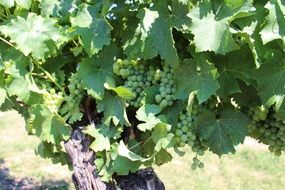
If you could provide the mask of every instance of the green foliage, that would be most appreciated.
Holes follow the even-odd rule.
[[[25,117],[27,133],[37,135],[42,140],[36,152],[44,158],[51,158],[55,162],[67,163],[67,156],[61,143],[68,139],[73,128],[84,123],[83,130],[92,140],[90,148],[96,153],[96,164],[100,174],[104,180],[109,180],[114,173],[125,175],[144,166],[160,165],[171,161],[173,152],[184,155],[180,148],[186,146],[196,153],[191,168],[203,168],[204,164],[197,158],[209,150],[219,156],[236,152],[235,146],[243,142],[245,137],[249,135],[270,146],[270,150],[279,156],[285,149],[284,127],[285,115],[285,71],[285,3],[281,0],[260,1],[244,0],[187,1],[183,0],[155,1],[94,1],[69,0],[65,1],[51,0],[2,0],[0,6],[0,110],[15,109]],[[252,107],[260,107],[269,113],[258,110],[253,113]]]

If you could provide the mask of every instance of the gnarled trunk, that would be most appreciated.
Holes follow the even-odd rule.
[[[95,157],[95,153],[89,148],[90,142],[89,138],[81,132],[80,128],[74,128],[71,134],[70,138],[65,144],[65,148],[70,159],[72,163],[74,172],[72,176],[72,179],[75,185],[76,189],[81,190],[115,190],[116,188],[114,184],[104,183],[97,174],[96,168],[94,164]],[[150,168],[146,168],[130,174],[126,176],[114,176],[114,180],[116,181],[118,187],[123,190],[163,190],[165,189],[164,185],[157,176],[154,171]]]

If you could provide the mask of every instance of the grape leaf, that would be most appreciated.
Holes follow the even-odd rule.
[[[242,80],[248,84],[252,78],[253,72],[255,68],[254,61],[251,52],[247,47],[244,47],[239,50],[233,51],[224,56],[217,56],[215,60],[215,66],[218,68],[219,74],[218,80],[220,85],[220,89],[218,90],[218,94],[222,96],[228,95],[233,93],[240,92],[240,90],[239,85],[237,79],[238,79]]]
[[[31,53],[32,56],[37,59],[44,59],[46,53],[50,51],[49,46],[48,48],[47,42],[53,42],[55,48],[60,42],[64,41],[64,37],[59,29],[55,27],[56,21],[50,18],[43,18],[42,16],[36,15],[32,13],[29,13],[26,19],[18,16],[16,19],[12,19],[9,24],[0,26],[0,30],[5,36],[9,36],[11,38],[11,42],[17,43],[17,48],[21,51],[27,56]]]
[[[130,126],[126,111],[126,104],[120,97],[111,95],[110,93],[106,92],[104,97],[103,100],[98,102],[98,111],[102,112],[103,111],[104,111],[104,115],[103,122],[107,125],[109,126],[112,120],[115,125],[117,125],[120,123],[121,125]]]
[[[124,99],[126,99],[126,100],[135,98],[135,95],[127,88],[123,86],[120,86],[116,87],[115,82],[113,79],[109,78],[107,78],[105,84],[104,82],[104,87],[109,90],[111,90],[117,93],[117,95]]]
[[[3,62],[7,62],[6,61],[10,63],[10,65],[9,67],[5,67],[5,74],[7,74],[12,76],[16,78],[23,77],[28,73],[27,67],[31,64],[29,63],[31,63],[27,57],[26,57],[19,51],[2,44],[0,44],[0,48],[1,52],[0,51],[0,56]]]
[[[75,34],[77,34],[81,36],[82,43],[84,48],[90,56],[94,54],[98,53],[99,50],[103,48],[104,45],[109,45],[111,41],[110,34],[110,32],[112,29],[111,25],[108,23],[106,19],[102,18],[98,18],[97,15],[98,10],[96,7],[92,6],[88,6],[87,4],[83,4],[79,9],[75,17],[71,17],[71,23],[75,28]]]
[[[108,46],[101,51],[95,59],[91,58],[87,58],[82,61],[79,66],[78,71],[78,77],[82,80],[83,84],[87,89],[89,94],[90,94],[95,98],[101,100],[103,99],[105,89],[104,85],[108,78],[108,80],[109,80],[113,78],[113,69],[114,57],[116,56],[117,52],[117,51],[116,47],[112,46]]]
[[[186,16],[189,8],[185,5],[181,4],[176,0],[171,1],[174,5],[173,10],[169,11],[167,1],[158,1],[154,3],[154,6],[148,9],[146,8],[140,11],[138,15],[141,21],[141,23],[137,29],[137,32],[132,40],[128,41],[125,45],[125,50],[127,54],[131,57],[142,57],[147,59],[157,56],[158,54],[165,60],[167,64],[174,66],[178,64],[178,57],[177,52],[174,46],[174,40],[172,34],[172,28],[174,27],[181,30],[183,24],[190,22],[190,18]]]
[[[139,155],[138,155],[131,151],[127,148],[123,141],[120,141],[118,148],[118,155],[123,156],[121,157],[125,157],[132,161],[139,161],[144,162],[150,159],[151,159],[151,157],[149,158],[144,158]]]
[[[285,11],[284,0],[282,3],[282,0],[270,0],[265,6],[266,10],[267,8],[269,12],[266,21],[267,19],[267,21],[263,28],[260,32],[261,37],[263,42],[263,44],[265,44],[276,39],[280,39],[284,41],[285,43],[285,19],[284,14],[285,16]]]
[[[280,60],[276,60],[275,62],[271,62],[266,64],[264,64],[257,70],[256,71],[254,77],[257,81],[258,86],[259,94],[263,103],[264,104],[273,105],[276,101],[276,96],[284,95],[285,93],[285,68],[284,63],[280,62]]]
[[[41,8],[41,15],[46,16],[51,16],[49,15],[55,16],[59,13],[56,12],[58,12],[60,4],[59,0],[41,0],[39,7]]]
[[[30,113],[35,115],[36,116],[33,122],[32,123],[33,127],[36,131],[36,135],[42,139],[44,141],[59,145],[63,140],[67,140],[70,136],[71,130],[69,126],[67,126],[63,118],[57,114],[54,114],[50,112],[48,108],[43,105],[39,104],[31,108]]]
[[[178,118],[178,115],[183,111],[185,104],[184,102],[180,101],[175,101],[171,107],[166,107],[163,111],[162,113],[166,116],[167,120],[167,123],[173,126],[176,126]]]
[[[17,6],[25,9],[29,9],[31,7],[32,1],[33,0],[15,0],[17,4]]]
[[[173,138],[174,140],[174,134],[170,133],[168,133],[167,136],[159,139],[154,148],[157,152],[161,151],[161,149],[166,149],[172,147],[173,147],[174,143]]]
[[[69,22],[71,15],[74,16],[76,11],[78,10],[78,6],[80,2],[81,1],[75,0],[63,0],[65,1],[57,0],[41,0],[39,6],[41,9],[41,15],[47,17],[51,16],[54,17],[55,17],[64,22]]]
[[[17,78],[14,78],[12,82],[11,83],[8,87],[7,92],[10,95],[8,96],[17,95],[22,101],[27,102],[29,100],[30,96],[30,91],[28,85],[28,84],[25,78],[21,77]]]
[[[242,113],[235,110],[223,110],[218,120],[213,112],[205,112],[200,115],[198,119],[197,126],[199,137],[207,140],[211,151],[216,154],[220,156],[223,154],[226,154],[230,152],[235,153],[234,145],[236,145],[243,142],[247,134],[247,130],[246,126],[249,122],[249,118]]]
[[[9,8],[14,6],[14,0],[0,0],[0,4],[7,8]]]
[[[90,148],[96,152],[106,150],[110,150],[110,143],[109,138],[105,136],[101,133],[100,133],[99,129],[96,129],[95,126],[89,125],[83,132],[95,138],[95,139],[90,146]]]
[[[176,85],[177,87],[176,97],[183,100],[188,98],[190,93],[197,90],[197,96],[200,104],[205,101],[211,96],[215,95],[220,86],[217,80],[218,75],[217,70],[208,60],[201,56],[198,56],[193,59],[189,59],[183,64],[175,70]]]
[[[112,77],[113,75],[112,71],[103,68],[91,58],[87,58],[82,61],[78,70],[78,76],[82,81],[84,85],[88,90],[89,95],[90,94],[97,99],[102,99],[105,91],[104,84],[107,78]]]
[[[5,101],[7,96],[6,91],[5,89],[0,88],[0,108]]]
[[[141,162],[137,161],[132,161],[125,157],[119,156],[117,156],[113,163],[112,167],[111,165],[113,171],[117,173],[119,175],[128,175],[130,171],[131,172],[136,172],[139,168],[141,166]]]
[[[276,112],[275,117],[279,119],[284,121],[285,119],[285,106],[284,95],[283,97],[282,101],[283,100],[280,106],[279,107],[278,111],[277,109]]]
[[[215,15],[215,11],[212,8],[212,1],[207,0],[200,3],[189,11],[189,16],[192,20],[189,30],[194,36],[194,41],[196,48],[196,52],[210,51],[214,51],[216,54],[220,54],[224,55],[228,52],[239,49],[239,47],[234,40],[230,30],[230,22],[236,18],[248,16],[254,9],[251,5],[252,1],[243,1],[243,3],[235,7],[229,7],[222,4],[218,9],[218,11]]]
[[[190,27],[191,32],[195,35],[194,40],[196,47],[196,52],[211,51],[213,51],[217,53],[225,55],[228,52],[235,50],[239,48],[237,44],[235,42],[230,31],[228,23],[226,20],[216,21],[215,19],[215,15],[212,13],[201,19],[199,18],[192,17],[192,21],[193,23]],[[213,31],[211,32],[208,31]]]
[[[137,125],[138,129],[142,131],[151,130],[158,124],[161,123],[161,120],[156,117],[155,115],[161,111],[161,108],[157,105],[153,105],[147,104],[145,105],[144,105],[137,110],[136,117],[139,121],[142,121],[146,123],[143,123]]]
[[[172,155],[164,149],[161,149],[155,156],[155,164],[159,165],[158,166],[171,161],[172,159]]]

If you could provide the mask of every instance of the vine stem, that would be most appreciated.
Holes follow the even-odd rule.
[[[47,77],[50,80],[65,94],[64,88],[60,85],[59,85],[51,74],[42,67],[40,63],[35,60],[30,56],[27,57],[40,69],[40,70],[44,72],[44,73]],[[0,40],[7,44],[8,45],[14,48],[16,47],[11,43],[5,39],[0,36]]]
[[[36,62],[38,61],[32,60],[35,65],[37,65],[37,66],[40,70],[44,72],[44,73],[48,78],[50,80],[64,93],[65,93],[63,87],[59,84],[57,83],[53,76],[40,65],[40,63]]]
[[[11,43],[5,39],[0,36],[0,40],[7,44],[8,45],[14,48],[16,47]]]

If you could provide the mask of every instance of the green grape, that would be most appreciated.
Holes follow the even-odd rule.
[[[191,168],[192,170],[196,170],[197,169],[197,165],[193,164],[192,163]]]
[[[163,109],[164,107],[172,105],[174,100],[174,95],[176,92],[176,88],[174,82],[174,75],[172,72],[171,68],[167,65],[162,64],[162,70],[157,69],[154,75],[154,80],[158,82],[159,82],[160,87],[159,88],[160,97],[161,95],[162,99],[163,100],[157,99],[156,98],[156,102],[159,103],[160,107]],[[169,83],[170,80],[172,80],[172,84]],[[165,100],[167,101],[164,101]]]
[[[182,129],[183,132],[186,133],[189,131],[189,127],[187,126],[183,126]],[[187,134],[187,136],[188,136],[188,135]]]
[[[179,136],[179,137],[183,135],[183,131],[178,129],[177,131],[176,129],[176,135]]]
[[[197,165],[198,164],[200,163],[199,159],[196,157],[193,158],[193,163]]]
[[[161,108],[163,108],[167,106],[168,105],[168,101],[165,99],[164,99],[159,103],[161,104],[159,104]]]
[[[204,168],[204,163],[202,162],[201,161],[198,165],[198,166],[200,169]]]
[[[281,156],[283,149],[284,151],[283,147],[285,147],[285,136],[282,122],[275,118],[275,111],[273,107],[267,108],[264,106],[251,106],[245,111],[249,116],[252,120],[251,124],[247,126],[249,132],[251,136],[259,140],[259,142],[269,145],[268,149],[277,156]]]
[[[187,134],[188,137],[190,137],[194,134],[190,131],[188,131]]]
[[[281,156],[282,153],[281,150],[275,150],[274,153],[276,156]]]
[[[198,147],[197,146],[193,146],[192,149],[192,151],[196,153],[198,151]]]
[[[178,128],[182,128],[184,126],[179,122],[178,121],[177,126]]]
[[[181,140],[186,143],[188,140],[188,136],[184,134],[182,135],[181,136]]]
[[[179,146],[180,144],[180,147],[184,147],[185,146],[185,142],[180,142]]]
[[[197,154],[201,155],[200,156],[204,155],[204,150],[203,149],[199,149],[197,152]]]
[[[81,119],[82,114],[83,115],[80,110],[80,106],[83,96],[86,92],[84,90],[82,82],[78,77],[77,74],[72,74],[69,80],[69,84],[67,85],[69,94],[64,97],[64,105],[59,109],[59,113],[71,124]],[[116,64],[119,65],[119,63]]]
[[[183,120],[182,123],[182,124],[186,126],[188,124],[187,120]]]
[[[187,144],[191,147],[195,145],[195,142],[188,139],[188,143]]]
[[[186,115],[184,114],[180,114],[179,119],[181,120],[185,120],[186,119]]]

